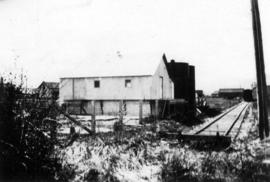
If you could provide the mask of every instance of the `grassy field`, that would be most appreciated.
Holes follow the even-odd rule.
[[[68,172],[64,173],[72,181],[169,181],[250,181],[254,180],[254,175],[264,168],[261,164],[261,159],[257,151],[261,148],[257,135],[256,125],[254,122],[253,112],[251,109],[247,115],[238,139],[228,148],[219,152],[208,150],[198,150],[189,144],[180,142],[173,139],[161,138],[160,135],[153,131],[151,124],[138,126],[134,125],[125,126],[121,132],[116,132],[112,131],[104,133],[99,133],[95,136],[79,135],[73,143],[66,147],[57,149],[56,155],[61,158],[63,167]],[[160,130],[173,131],[188,129],[183,126],[172,121],[161,121]],[[68,137],[62,143],[68,142]]]

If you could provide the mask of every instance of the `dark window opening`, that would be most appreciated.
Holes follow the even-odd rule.
[[[94,83],[94,88],[99,88],[100,86],[100,81],[99,80],[95,80]]]
[[[126,80],[125,81],[125,87],[130,88],[131,86],[131,81],[132,80],[128,79]]]

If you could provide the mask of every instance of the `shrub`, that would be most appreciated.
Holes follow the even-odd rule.
[[[51,181],[55,180],[54,177],[56,172],[61,169],[61,166],[58,159],[52,156],[52,154],[56,140],[55,136],[56,132],[56,122],[42,122],[45,117],[55,118],[57,113],[50,108],[52,107],[42,108],[38,108],[38,103],[31,101],[25,97],[20,86],[17,86],[11,83],[3,83],[2,81],[0,88],[1,93],[0,98],[0,152],[0,168],[1,172],[0,176],[0,180],[6,181],[7,180],[34,181],[42,180]]]

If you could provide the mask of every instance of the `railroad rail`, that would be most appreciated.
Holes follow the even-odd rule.
[[[217,118],[213,121],[208,124],[204,127],[195,133],[196,134],[198,134],[205,130],[218,121],[233,110],[239,105],[235,105],[237,106],[234,106],[227,111],[222,114]]]
[[[230,136],[231,132],[236,125],[236,123],[241,122],[240,120],[243,119],[247,109],[249,105],[249,103],[243,102],[239,104],[230,109],[226,112],[221,115],[217,118],[202,128],[201,128],[197,131],[195,131],[194,135],[215,135]]]
[[[205,125],[200,126],[190,132],[183,134],[182,133],[177,136],[178,140],[185,141],[194,145],[195,143],[196,148],[205,149],[222,150],[230,146],[232,139],[235,139],[239,133],[241,125],[244,120],[246,112],[250,105],[249,103],[243,102],[235,106],[234,106],[222,114],[212,121],[211,121]]]

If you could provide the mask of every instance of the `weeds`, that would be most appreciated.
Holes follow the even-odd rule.
[[[173,155],[171,159],[170,159],[166,162],[164,162],[162,166],[161,175],[162,181],[166,182],[185,181],[195,181],[195,179],[192,175],[192,173],[195,169],[194,166],[189,166],[187,162],[184,160],[180,160],[182,159],[178,157],[180,156]]]
[[[58,158],[52,156],[55,144],[56,144],[56,123],[52,121],[56,117],[57,113],[48,107],[45,108],[39,107],[39,103],[29,99],[22,92],[22,88],[11,83],[12,82],[4,83],[2,81],[0,89],[1,90],[0,101],[0,145],[1,149],[0,158],[1,169],[0,180],[40,181],[38,180],[54,181],[56,173],[61,170],[61,165]],[[44,118],[51,118],[51,122],[45,122]]]

